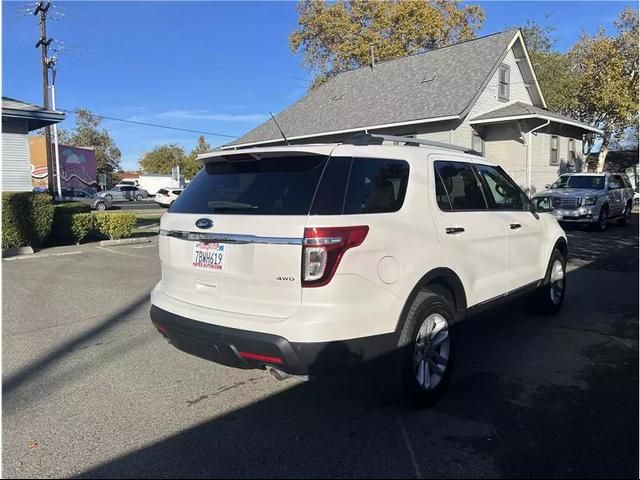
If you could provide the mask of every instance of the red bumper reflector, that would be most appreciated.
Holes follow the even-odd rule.
[[[153,323],[153,324],[158,331],[163,334],[166,334],[167,332],[167,328],[159,324]]]
[[[283,359],[276,357],[265,356],[263,355],[246,352],[239,352],[239,355],[243,358],[250,360],[262,361],[268,363],[279,364],[283,364]]]

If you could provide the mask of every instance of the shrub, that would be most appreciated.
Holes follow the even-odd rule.
[[[91,205],[81,202],[66,202],[62,203],[56,203],[54,206],[56,215],[69,214],[84,213],[88,213],[92,211]]]
[[[43,193],[37,193],[33,195],[31,214],[31,223],[33,227],[33,233],[36,240],[35,246],[40,247],[47,239],[51,233],[54,217],[54,207],[52,203],[52,198],[50,195]]]
[[[130,237],[136,224],[136,216],[132,213],[100,213],[94,215],[96,229],[101,233],[108,236],[111,239],[118,239]]]
[[[94,216],[90,213],[78,213],[76,214],[61,214],[56,217],[56,221],[53,230],[53,238],[59,243],[78,243],[94,230]]]
[[[51,196],[44,193],[20,192],[4,192],[2,196],[2,248],[21,247],[25,246],[40,247],[50,234],[54,215]]]

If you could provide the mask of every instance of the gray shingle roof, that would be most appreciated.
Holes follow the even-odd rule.
[[[15,110],[34,111],[45,111],[44,108],[8,97],[2,96],[2,110],[9,109]]]
[[[491,123],[486,121],[511,117],[543,117],[558,121],[560,123],[574,124],[585,128],[592,131],[600,131],[587,124],[563,115],[530,105],[520,102],[515,102],[501,108],[491,111],[470,119],[470,123]]]
[[[276,119],[287,136],[294,137],[348,130],[408,121],[462,115],[470,105],[504,56],[518,30],[510,30],[424,53],[378,63],[372,71],[370,66],[340,73],[277,115]],[[274,122],[270,119],[229,145],[234,145],[280,139],[280,135]]]

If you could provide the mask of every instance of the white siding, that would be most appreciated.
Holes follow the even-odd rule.
[[[2,132],[2,191],[32,191],[31,170],[31,165],[27,135],[15,133],[6,133]]]
[[[493,162],[501,166],[521,187],[526,188],[526,146],[521,139],[518,125],[514,122],[513,122],[487,128],[485,132],[485,156]]]
[[[480,115],[497,109],[514,102],[520,102],[532,105],[533,103],[528,91],[524,85],[524,81],[512,50],[510,50],[502,63],[509,66],[510,70],[510,97],[508,102],[501,101],[498,97],[498,91],[499,71],[497,70],[460,126],[455,130],[453,138],[453,143],[467,147],[471,147],[473,128],[468,122],[472,119]]]
[[[584,156],[582,152],[583,144],[582,140],[576,134],[567,136],[567,132],[564,135],[557,131],[552,132],[547,129],[539,133],[532,134],[531,151],[531,160],[532,164],[531,169],[532,184],[534,191],[540,191],[544,189],[545,185],[553,183],[560,174],[570,171],[584,171]],[[550,165],[551,155],[551,135],[558,135],[558,165]],[[574,167],[568,164],[569,153],[568,148],[570,138],[574,138],[575,142],[576,159]]]

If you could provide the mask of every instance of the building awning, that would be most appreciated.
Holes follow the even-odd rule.
[[[538,119],[573,126],[591,132],[601,134],[602,130],[571,118],[560,114],[520,102],[516,102],[506,106],[486,113],[471,119],[469,123],[473,125],[494,124],[529,119]]]
[[[2,119],[26,120],[28,125],[28,130],[31,131],[61,122],[66,118],[63,112],[47,110],[41,107],[7,97],[2,97]]]

